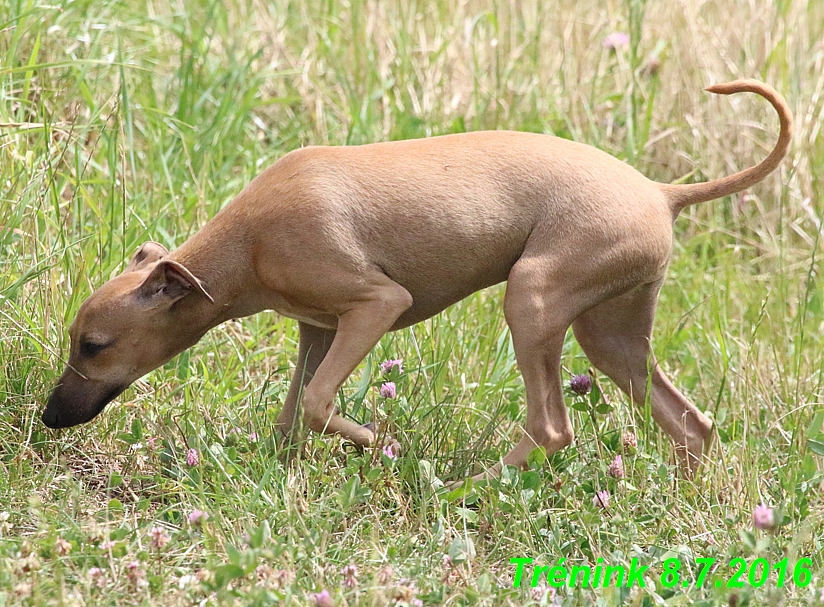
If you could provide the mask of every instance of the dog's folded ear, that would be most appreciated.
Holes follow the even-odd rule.
[[[167,256],[169,252],[164,246],[156,242],[149,241],[140,246],[133,258],[129,263],[123,273],[138,270]]]
[[[181,299],[191,291],[195,291],[214,304],[214,300],[201,283],[186,267],[175,261],[167,259],[161,259],[137,289],[138,296],[152,302],[155,306],[169,305]]]

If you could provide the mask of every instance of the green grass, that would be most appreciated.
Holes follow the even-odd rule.
[[[549,604],[525,588],[513,589],[514,557],[531,557],[541,564],[629,563],[634,557],[651,566],[645,589],[560,589],[556,605],[809,605],[824,588],[824,502],[822,492],[824,345],[821,218],[824,214],[824,3],[783,0],[760,2],[655,2],[362,2],[157,2],[7,0],[0,8],[0,593],[0,605],[314,605],[313,593],[328,588],[336,605]],[[376,452],[359,453],[336,438],[310,438],[301,460],[284,468],[271,432],[296,356],[297,324],[268,313],[224,324],[188,352],[139,381],[91,424],[59,433],[45,430],[38,415],[66,359],[69,322],[91,291],[119,270],[139,244],[152,238],[173,249],[207,221],[265,166],[300,145],[360,143],[472,130],[506,128],[551,133],[604,148],[658,181],[714,178],[757,163],[774,144],[778,123],[767,103],[750,94],[721,99],[701,92],[704,85],[740,77],[758,77],[784,92],[797,119],[793,148],[780,170],[744,195],[693,207],[675,223],[677,245],[656,318],[654,351],[669,375],[718,425],[713,451],[695,482],[679,481],[671,447],[643,409],[633,409],[607,378],[598,377],[603,394],[592,403],[567,395],[577,436],[574,445],[521,475],[515,471],[459,500],[441,485],[494,462],[517,440],[524,407],[523,389],[501,310],[502,286],[475,295],[428,322],[386,337],[341,392],[341,408],[358,421],[381,417],[405,447],[393,461]],[[811,558],[812,584],[778,589],[774,576],[760,588],[715,588],[733,575],[727,561],[740,556],[747,561]],[[675,556],[696,572],[695,558],[717,558],[722,565],[704,586],[661,586],[662,562]],[[396,400],[379,398],[381,360],[404,358]],[[637,451],[624,453],[625,480],[611,479],[606,472],[627,431],[638,435]],[[589,365],[570,334],[563,354],[564,375],[587,372]],[[778,528],[753,532],[752,511],[759,502],[775,508]],[[601,43],[613,31],[634,32],[631,46],[612,53]],[[358,587],[344,587],[341,569],[350,562],[358,565]],[[613,493],[606,512],[592,504],[596,489]],[[195,508],[210,514],[202,527],[187,521]],[[155,526],[170,538],[162,548],[151,543]],[[199,466],[185,464],[188,449],[199,451]]]

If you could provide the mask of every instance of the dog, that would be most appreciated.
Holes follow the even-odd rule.
[[[752,80],[739,80],[706,88],[716,94],[754,92],[769,101],[781,119],[778,142],[768,157],[755,167],[705,183],[675,185],[652,182],[626,164],[593,147],[547,135],[506,131],[489,131],[347,147],[309,147],[292,151],[265,170],[197,233],[172,253],[153,241],[141,246],[123,273],[106,282],[82,304],[70,328],[71,348],[68,363],[41,416],[46,427],[63,428],[90,421],[133,382],[199,341],[208,330],[229,319],[272,309],[300,323],[296,370],[276,426],[291,439],[302,421],[313,431],[339,435],[363,447],[375,442],[375,428],[344,419],[333,404],[338,389],[384,334],[421,322],[480,289],[507,281],[503,310],[525,386],[527,410],[522,438],[501,462],[524,468],[529,453],[538,446],[552,454],[573,442],[573,427],[563,401],[559,356],[569,326],[589,360],[636,403],[650,402],[653,418],[670,438],[687,475],[695,472],[711,435],[711,421],[667,379],[651,356],[650,341],[656,300],[672,252],[672,224],[684,207],[739,192],[763,180],[787,154],[792,135],[792,116],[784,98],[768,85]]]

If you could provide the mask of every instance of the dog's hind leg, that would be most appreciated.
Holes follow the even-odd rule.
[[[593,365],[608,376],[637,404],[644,404],[647,396],[647,385],[651,387],[649,396],[652,416],[658,424],[672,439],[686,473],[691,476],[700,464],[703,451],[711,434],[711,421],[691,402],[672,385],[652,358],[650,344],[655,306],[661,281],[643,285],[591,308],[576,319],[572,326],[577,340]]]

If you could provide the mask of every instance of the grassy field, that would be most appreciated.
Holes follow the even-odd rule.
[[[304,1],[4,0],[0,19],[0,605],[58,605],[807,605],[819,602],[824,584],[824,433],[824,317],[821,227],[824,201],[824,1],[613,1]],[[272,431],[296,356],[297,324],[269,313],[223,324],[195,347],[136,383],[91,424],[66,431],[47,431],[38,416],[67,356],[69,324],[82,301],[150,238],[174,249],[209,219],[263,168],[292,149],[311,144],[353,144],[482,129],[515,129],[549,133],[598,146],[660,182],[709,180],[755,164],[766,155],[777,137],[777,119],[765,101],[753,95],[712,97],[702,87],[740,77],[756,77],[784,93],[797,119],[793,146],[780,171],[742,195],[692,207],[677,221],[674,256],[657,313],[654,350],[666,372],[717,424],[713,449],[695,481],[679,479],[671,446],[644,408],[634,408],[605,376],[591,398],[567,394],[576,432],[575,444],[522,473],[507,469],[499,482],[475,488],[462,500],[443,486],[497,460],[519,437],[525,398],[501,309],[502,285],[477,294],[427,322],[385,337],[339,395],[342,410],[356,421],[385,420],[405,449],[399,458],[357,450],[335,438],[310,437],[302,461],[282,466]],[[530,588],[532,566],[516,589],[514,557],[545,565],[648,564],[645,588]],[[395,399],[381,398],[381,361],[403,358]],[[590,368],[570,333],[562,358],[565,380]],[[775,570],[761,586],[759,569],[743,574],[741,588],[728,588],[740,556],[748,568],[761,557]],[[761,503],[774,510],[774,528],[754,529],[753,511]],[[697,559],[717,559],[718,567],[699,584]],[[617,454],[623,456],[624,479],[608,475]],[[781,589],[775,568],[785,557],[789,569]],[[593,502],[601,489],[611,493],[607,509]],[[661,578],[676,558],[681,578]]]

